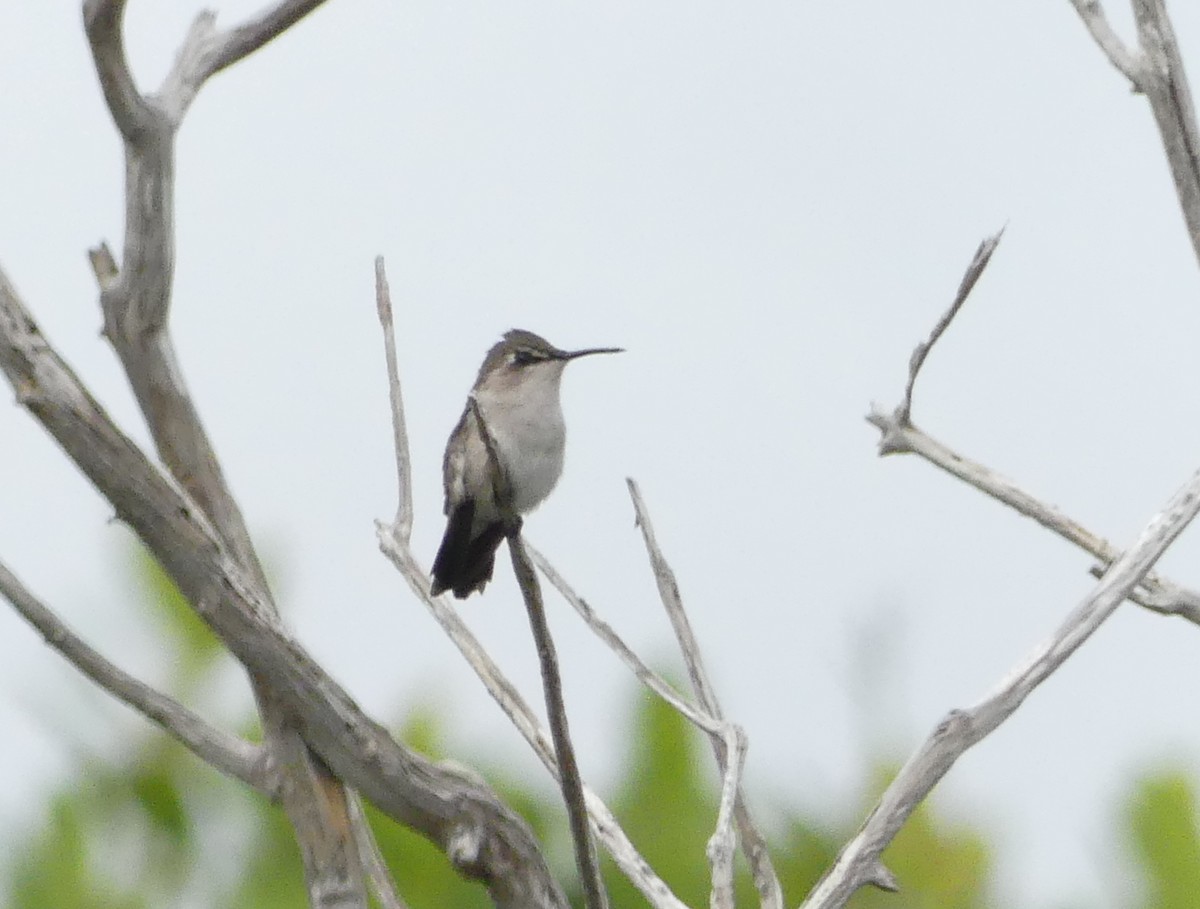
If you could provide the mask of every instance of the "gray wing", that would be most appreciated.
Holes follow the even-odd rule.
[[[452,508],[464,498],[463,480],[465,471],[466,437],[470,406],[468,402],[449,438],[443,457],[443,482],[444,502],[443,511],[444,515],[450,515]]]

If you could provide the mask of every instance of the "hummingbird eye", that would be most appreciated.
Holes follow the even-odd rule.
[[[512,363],[516,366],[526,366],[538,361],[540,358],[531,350],[527,348],[519,348],[512,354]]]

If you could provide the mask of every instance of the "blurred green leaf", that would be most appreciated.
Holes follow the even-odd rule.
[[[177,654],[175,687],[192,687],[225,651],[221,642],[198,616],[171,580],[152,557],[142,548],[135,551],[132,569],[136,581],[142,593],[142,602],[148,606],[151,613],[172,638]]]
[[[179,790],[169,775],[161,767],[150,767],[135,774],[131,782],[133,796],[155,828],[182,846],[189,846],[191,838],[191,823]]]
[[[1126,805],[1125,818],[1129,839],[1140,864],[1146,887],[1144,906],[1148,909],[1192,909],[1200,903],[1200,853],[1195,790],[1189,776],[1178,770],[1164,770],[1144,777],[1137,781]]]
[[[113,883],[94,875],[89,863],[86,794],[62,793],[52,799],[48,819],[33,843],[18,858],[12,870],[10,899],[4,904],[16,909],[142,909],[144,903],[133,895],[119,893]]]
[[[440,760],[445,757],[444,738],[444,724],[441,719],[444,709],[429,702],[420,702],[412,708],[397,733],[397,739],[416,751],[435,760]]]

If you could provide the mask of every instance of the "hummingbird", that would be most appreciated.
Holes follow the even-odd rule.
[[[571,351],[561,350],[533,332],[516,329],[508,331],[488,352],[479,371],[466,406],[447,443],[443,461],[444,504],[447,526],[432,567],[432,596],[450,589],[458,600],[483,589],[492,577],[495,553],[508,528],[494,486],[494,471],[472,402],[482,416],[510,491],[512,512],[519,516],[532,511],[551,493],[563,470],[565,429],[560,399],[561,378],[568,361],[595,354],[623,352],[621,348],[593,348]]]

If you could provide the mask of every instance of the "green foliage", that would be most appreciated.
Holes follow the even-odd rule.
[[[153,618],[166,632],[175,649],[174,676],[168,683],[175,690],[188,693],[198,686],[224,652],[221,642],[198,616],[184,597],[154,559],[145,550],[139,549],[134,554],[130,570],[135,585],[142,593],[142,600]]]
[[[193,825],[169,751],[176,746],[157,740],[126,768],[117,770],[88,762],[81,770],[78,784],[67,787],[54,796],[44,825],[17,858],[11,870],[11,894],[4,904],[20,909],[42,909],[53,906],[86,909],[122,909],[158,905],[179,889],[188,876],[195,857]],[[197,768],[191,766],[184,775],[193,778]]]
[[[1165,770],[1142,778],[1136,782],[1126,804],[1126,825],[1133,854],[1139,862],[1145,883],[1144,909],[1190,909],[1196,905],[1200,888],[1200,841],[1195,789],[1191,778],[1180,770]]]
[[[45,825],[30,847],[26,849],[13,870],[11,887],[7,904],[17,909],[42,909],[53,906],[72,907],[79,909],[139,909],[145,904],[126,894],[119,893],[112,882],[95,873],[89,862],[87,807],[81,804],[77,794],[59,794],[52,801]]]

